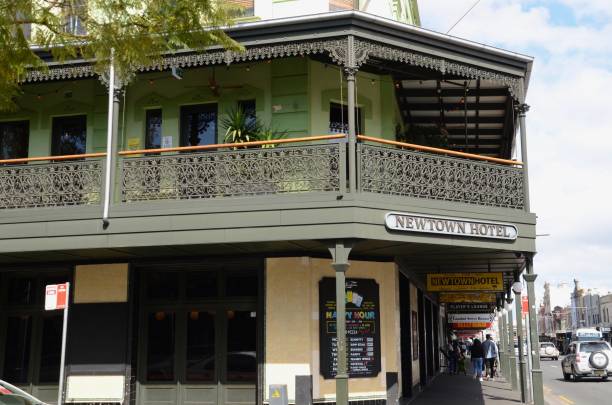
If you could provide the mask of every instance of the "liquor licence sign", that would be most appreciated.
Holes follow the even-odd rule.
[[[425,216],[417,214],[407,213],[398,213],[392,212],[385,215],[385,224],[388,229],[396,231],[437,234],[453,236],[509,240],[516,240],[518,233],[516,226],[505,223],[485,221],[475,221],[466,219],[436,216]]]
[[[436,273],[427,275],[427,291],[503,291],[503,274],[499,272],[497,273]]]

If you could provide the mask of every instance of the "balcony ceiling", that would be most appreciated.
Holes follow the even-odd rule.
[[[512,101],[506,88],[498,87],[484,80],[413,79],[396,75],[396,95],[404,124],[408,128],[415,126],[431,127],[446,135],[450,149],[494,157],[511,158],[515,128],[515,118],[513,114]]]

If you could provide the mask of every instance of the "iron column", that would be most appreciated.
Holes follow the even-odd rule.
[[[508,360],[509,374],[512,390],[518,390],[517,373],[517,369],[516,358],[514,350],[514,334],[513,317],[513,313],[511,305],[512,301],[510,298],[508,301],[508,314],[507,312],[508,320],[508,352]]]
[[[518,113],[519,121],[521,145],[521,159],[523,163],[523,181],[524,203],[524,210],[529,213],[530,210],[530,198],[528,174],[528,160],[527,143],[526,124],[525,120],[526,116],[526,112],[530,109],[529,105],[522,103],[517,106],[516,109]]]
[[[522,276],[527,283],[529,320],[530,324],[530,333],[532,368],[531,372],[532,376],[533,399],[535,405],[545,405],[543,387],[543,373],[540,366],[539,349],[539,343],[535,305],[535,293],[534,282],[538,276],[533,273],[533,254],[526,254],[526,273]]]
[[[349,34],[347,44],[347,64],[345,68],[345,72],[347,83],[348,134],[348,144],[349,186],[349,192],[354,194],[357,190],[357,172],[356,149],[356,116],[355,112],[356,106],[356,87],[355,85],[357,69],[355,58],[355,53],[354,36]]]
[[[349,266],[348,259],[351,247],[345,245],[344,241],[338,241],[329,249],[333,259],[332,267],[334,268],[336,277],[336,327],[337,361],[337,370],[335,378],[336,382],[336,405],[348,405],[348,381],[349,377],[347,363],[346,330],[346,291],[345,274]]]
[[[519,374],[520,382],[521,398],[523,403],[527,402],[526,401],[526,390],[527,392],[525,373],[526,375],[525,362],[525,354],[523,350],[523,344],[524,340],[523,335],[522,312],[521,291],[515,291],[515,303],[516,313],[517,333],[518,351],[519,361]]]

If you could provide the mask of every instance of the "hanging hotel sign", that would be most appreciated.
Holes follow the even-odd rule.
[[[348,373],[351,378],[374,377],[380,373],[381,369],[379,286],[374,279],[346,279],[346,344],[348,364]],[[320,371],[325,379],[330,379],[335,377],[337,373],[336,305],[336,284],[335,279],[325,277],[319,283],[319,311],[320,333]]]
[[[474,272],[472,273],[435,273],[427,275],[427,290],[432,292],[447,291],[503,291],[503,275],[501,272],[493,273],[480,273]]]
[[[464,314],[479,313],[491,313],[495,311],[495,303],[448,303],[446,306],[448,313]]]
[[[511,224],[505,223],[485,221],[475,221],[466,219],[436,216],[427,216],[409,213],[398,213],[392,212],[385,215],[385,224],[388,229],[396,231],[408,232],[427,233],[463,237],[487,238],[491,239],[512,240],[516,240],[518,233],[516,226]]]
[[[450,313],[452,314],[448,314],[448,322],[453,323],[488,323],[493,322],[494,315],[490,313],[484,313],[462,314],[456,314]]]
[[[492,293],[449,293],[443,292],[439,294],[439,302],[444,303],[496,303],[496,295]]]

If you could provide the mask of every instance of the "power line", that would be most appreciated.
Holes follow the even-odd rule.
[[[458,24],[462,21],[462,19],[466,17],[471,11],[471,10],[475,8],[481,0],[477,0],[459,19],[459,20],[456,21],[446,33],[447,34],[449,34],[452,29]]]

